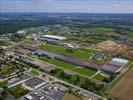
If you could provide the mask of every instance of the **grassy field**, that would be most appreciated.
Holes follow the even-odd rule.
[[[94,78],[101,81],[106,77],[101,75],[102,74],[98,74],[94,77],[92,78]]]
[[[76,96],[69,93],[66,93],[61,100],[82,100]]]
[[[34,69],[32,69],[30,73],[32,76],[36,76],[39,75],[38,71],[37,71]]]
[[[22,42],[24,42],[24,44],[32,45],[36,44],[36,42],[30,39],[26,39]]]
[[[90,28],[86,28],[85,30],[90,32],[99,33],[101,33],[111,32],[115,31],[111,28],[99,27],[94,27]]]
[[[8,89],[8,92],[14,96],[16,97],[14,98],[18,98],[28,93],[30,91],[20,86],[15,86],[17,87],[14,87],[10,89]]]
[[[43,44],[39,47],[42,48],[44,50],[50,51],[55,53],[64,55],[69,56],[71,56],[82,59],[89,60],[89,59],[93,54],[93,50],[89,49],[81,49],[83,48],[78,49],[73,52],[70,52],[66,50],[66,48],[59,46],[51,44],[46,43],[44,44]]]
[[[82,68],[77,69],[73,70],[73,71],[80,73],[84,75],[91,76],[95,74],[97,72],[94,70]]]
[[[4,80],[3,82],[0,82],[0,88],[4,88],[8,82],[8,80]]]
[[[5,66],[0,68],[0,73],[4,73],[8,72],[9,68],[8,66]]]
[[[62,67],[66,69],[72,70],[81,74],[89,76],[93,75],[97,72],[91,69],[88,69],[77,66],[73,64],[62,61],[54,59],[49,59],[45,57],[40,57],[40,59],[52,64],[55,64],[57,66]]]

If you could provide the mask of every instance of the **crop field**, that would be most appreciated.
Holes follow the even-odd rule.
[[[110,92],[110,96],[114,98],[117,98],[117,100],[132,100],[133,96],[133,77],[132,79],[133,75],[133,70],[131,70],[123,76],[121,80],[120,78],[120,82],[119,80],[111,90]]]
[[[60,54],[67,56],[71,56],[77,58],[86,60],[90,60],[89,59],[93,54],[93,50],[89,49],[85,49],[81,48],[76,50],[73,52],[71,52],[67,51],[65,47],[63,47],[51,44],[45,43],[41,45],[40,48],[44,50],[50,51],[55,53]]]

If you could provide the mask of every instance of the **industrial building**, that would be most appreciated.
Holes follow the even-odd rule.
[[[101,69],[103,71],[105,71],[111,73],[119,73],[128,62],[128,60],[117,58],[112,59],[109,63],[108,63],[102,66]]]
[[[44,84],[46,84],[46,82],[42,79],[38,77],[34,77],[25,82],[26,85],[31,88],[34,89]]]
[[[40,40],[46,41],[52,43],[56,43],[56,44],[61,42],[62,41],[66,39],[66,37],[53,35],[41,35],[40,38]]]
[[[7,84],[6,86],[7,88],[11,88],[21,84],[26,81],[30,79],[32,77],[26,74],[25,74],[21,76],[20,75],[20,79],[14,81]]]
[[[35,53],[40,55],[40,54],[44,56],[48,57],[52,59],[56,59],[60,60],[74,64],[78,66],[83,66],[81,67],[89,68],[95,70],[99,70],[100,69],[100,65],[88,62],[89,61],[85,61],[71,57],[57,54],[47,51],[37,49],[37,48],[29,46],[25,45],[27,46],[24,45],[19,46],[25,49],[27,49],[31,51],[34,51]]]
[[[49,58],[54,59],[61,60],[66,62],[71,63],[75,65],[80,66],[82,67],[91,69],[95,70],[99,70],[111,73],[119,73],[122,69],[128,62],[128,60],[117,58],[112,59],[112,61],[108,62],[110,63],[105,64],[102,66],[94,63],[90,63],[90,62],[78,59],[73,57],[67,56],[56,54],[51,52],[38,49],[34,47],[28,46],[21,46],[22,48],[30,50],[35,52],[35,54],[39,54],[40,56],[40,54]]]

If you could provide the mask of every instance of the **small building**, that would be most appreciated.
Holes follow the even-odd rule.
[[[56,70],[57,69],[53,66],[49,66],[45,67],[44,66],[40,66],[40,70],[50,73],[49,72]]]
[[[18,29],[17,34],[24,34],[25,32],[25,30],[19,30]]]

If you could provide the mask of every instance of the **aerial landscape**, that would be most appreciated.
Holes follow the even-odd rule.
[[[133,0],[0,0],[0,100],[133,100],[133,5]]]

